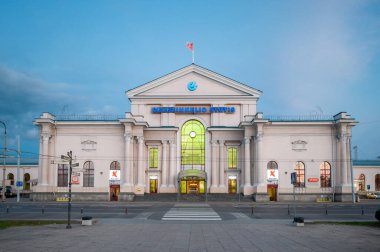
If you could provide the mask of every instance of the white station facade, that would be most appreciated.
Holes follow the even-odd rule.
[[[272,117],[257,111],[256,107],[262,92],[258,90],[195,64],[183,68],[130,90],[126,94],[131,103],[131,111],[122,116],[56,116],[46,112],[34,121],[40,127],[40,153],[38,183],[33,193],[33,200],[50,200],[54,195],[67,194],[69,179],[69,166],[58,157],[72,150],[74,163],[79,163],[79,167],[74,167],[71,179],[73,199],[94,200],[131,200],[135,197],[150,194],[242,194],[256,201],[277,201],[293,199],[293,187],[290,174],[296,172],[294,187],[297,201],[314,201],[320,197],[333,198],[337,201],[351,201],[351,162],[350,149],[351,129],[358,122],[344,111],[333,116],[324,116]]]

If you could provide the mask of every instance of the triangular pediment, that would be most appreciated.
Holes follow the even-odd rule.
[[[191,65],[154,80],[145,84],[130,90],[126,92],[129,99],[164,98],[174,98],[183,97],[187,98],[196,97],[198,98],[203,97],[205,98],[210,97],[220,98],[225,97],[249,97],[257,99],[261,96],[261,91],[241,83],[194,64]]]

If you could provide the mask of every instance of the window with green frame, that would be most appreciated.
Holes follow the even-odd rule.
[[[182,168],[192,168],[190,169],[199,168],[204,169],[205,161],[205,130],[203,124],[196,120],[189,120],[182,126],[181,133],[181,162]]]
[[[149,150],[149,169],[154,169],[158,168],[158,147],[151,147]]]
[[[228,169],[237,169],[237,148],[235,147],[229,147],[228,150]]]

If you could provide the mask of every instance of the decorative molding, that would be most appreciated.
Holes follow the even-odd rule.
[[[299,140],[291,142],[292,146],[292,150],[295,151],[302,152],[300,151],[305,151],[307,150],[306,146],[308,143],[306,141],[302,140]]]
[[[96,142],[92,140],[86,140],[81,142],[83,152],[84,151],[95,151],[97,147],[97,142]]]

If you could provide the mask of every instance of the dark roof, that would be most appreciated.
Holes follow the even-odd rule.
[[[380,166],[380,160],[353,160],[353,165],[356,166]]]

